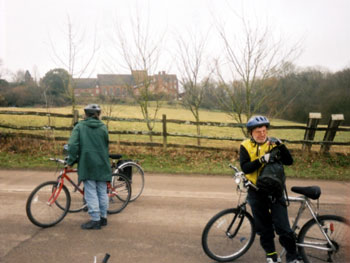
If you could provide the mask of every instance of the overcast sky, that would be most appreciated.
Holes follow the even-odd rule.
[[[95,31],[100,45],[98,60],[94,66],[93,78],[98,73],[117,73],[106,67],[113,51],[110,47],[112,33],[115,28],[116,21],[129,21],[129,17],[135,15],[137,9],[140,13],[147,13],[150,20],[150,28],[155,31],[164,29],[168,32],[176,33],[187,32],[191,29],[206,32],[213,23],[213,18],[224,20],[228,25],[234,12],[244,15],[248,20],[271,25],[276,34],[280,34],[287,43],[301,42],[303,52],[295,62],[296,66],[305,67],[321,66],[334,72],[350,66],[350,0],[213,0],[115,0],[0,0],[0,53],[2,76],[5,68],[13,73],[19,70],[28,70],[37,77],[42,77],[51,69],[62,66],[54,57],[54,52],[64,54],[67,50],[65,39],[67,27],[67,15],[71,18],[73,26],[77,27],[79,32],[85,32],[84,39],[88,42],[85,46],[87,50],[92,46],[92,37]],[[213,33],[208,36],[213,44],[210,48],[217,51],[215,45],[218,38],[217,34]],[[169,70],[176,74],[176,68],[168,67],[163,70]],[[170,43],[167,48],[171,47]]]

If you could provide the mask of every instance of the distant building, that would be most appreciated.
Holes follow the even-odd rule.
[[[78,79],[74,79],[74,93],[76,97],[85,96],[92,96],[94,97],[99,96],[100,92],[100,91],[99,87],[97,83],[97,79],[93,78],[82,78]]]
[[[111,96],[119,98],[126,98],[128,95],[128,88],[133,86],[134,85],[134,81],[132,75],[110,74],[98,74],[97,77],[98,86],[102,95],[109,96]]]
[[[141,88],[147,85],[150,90],[155,93],[162,93],[168,96],[169,98],[178,99],[179,90],[177,76],[174,74],[166,74],[164,70],[155,75],[148,76],[146,71],[140,70],[132,71],[132,74],[98,74],[96,78],[84,78],[74,79],[74,92],[75,96],[80,97],[84,96],[95,97],[102,95],[107,96],[111,96],[122,99],[128,97],[131,91],[137,94]]]
[[[154,88],[156,92],[161,92],[170,96],[174,98],[178,99],[179,95],[179,90],[177,76],[174,74],[167,74],[163,71],[158,73],[158,75],[153,75],[152,78],[152,83],[154,84]]]

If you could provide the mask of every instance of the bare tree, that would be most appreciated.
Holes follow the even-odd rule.
[[[118,109],[117,105],[113,104],[113,98],[112,98],[109,96],[105,98],[107,99],[103,101],[106,102],[100,107],[102,107],[102,111],[103,115],[107,117],[106,122],[107,129],[109,130],[109,125],[110,121],[109,117],[110,119],[117,110],[118,113],[117,107]]]
[[[239,17],[239,19],[242,31],[240,36],[236,33],[238,28],[232,27],[235,31],[228,33],[224,26],[220,25],[217,26],[218,32],[223,44],[225,53],[223,64],[228,68],[229,74],[231,79],[227,81],[227,77],[222,72],[222,64],[217,61],[217,74],[219,81],[219,86],[225,90],[227,95],[225,100],[219,98],[223,109],[238,123],[242,124],[253,115],[259,112],[263,101],[270,95],[264,91],[265,84],[268,80],[279,75],[284,68],[285,63],[294,59],[300,54],[300,48],[298,43],[289,48],[285,48],[281,40],[275,41],[270,27],[253,26],[243,17]],[[242,128],[243,133],[247,135],[244,129]]]
[[[133,79],[133,83],[125,83],[128,87],[129,93],[133,98],[140,108],[148,130],[152,133],[154,127],[158,112],[161,106],[161,98],[157,92],[152,75],[157,71],[161,53],[164,34],[151,34],[150,29],[149,20],[143,21],[138,13],[136,16],[130,18],[130,29],[133,35],[130,37],[125,32],[125,27],[118,22],[116,28],[116,38],[114,39],[114,43],[119,55],[122,57],[125,67],[131,72]],[[153,141],[151,133],[150,135],[150,140]]]
[[[190,34],[189,40],[181,37],[177,38],[178,50],[178,70],[181,72],[180,81],[184,90],[184,95],[182,99],[182,103],[184,107],[191,111],[197,123],[196,127],[198,137],[200,134],[200,124],[199,126],[200,116],[199,109],[202,103],[204,90],[210,79],[211,72],[206,72],[205,56],[206,38],[197,39],[194,34]],[[197,144],[200,145],[200,138],[197,138]]]
[[[51,49],[53,53],[53,57],[54,61],[69,72],[70,78],[67,85],[66,90],[66,94],[68,98],[70,98],[72,105],[72,113],[74,114],[76,107],[76,101],[74,91],[74,85],[73,78],[79,78],[85,74],[91,75],[92,70],[94,69],[94,65],[96,54],[99,48],[96,37],[96,33],[95,31],[91,47],[88,51],[86,47],[90,41],[87,42],[85,32],[79,30],[75,28],[71,20],[69,15],[67,15],[67,27],[65,31],[65,35],[66,43],[68,47],[67,50],[63,50],[59,51],[51,38],[50,39]],[[90,71],[88,74],[88,69]]]

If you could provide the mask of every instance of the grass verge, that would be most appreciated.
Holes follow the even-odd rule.
[[[111,145],[110,153],[123,153],[125,159],[139,160],[138,161],[146,172],[157,173],[227,175],[232,174],[232,170],[228,167],[229,162],[239,167],[237,149],[221,151],[207,150],[200,150],[181,148],[170,148],[166,150],[159,148],[132,147],[128,146],[118,148],[117,146]],[[50,157],[64,158],[62,151],[63,147],[63,143],[58,143],[21,138],[0,138],[0,169],[46,169],[50,170],[56,167],[56,163],[48,161]],[[294,164],[289,167],[285,167],[287,176],[291,178],[316,179],[343,180],[350,181],[350,156],[342,154],[321,155],[316,153],[305,154],[297,150],[293,150]]]

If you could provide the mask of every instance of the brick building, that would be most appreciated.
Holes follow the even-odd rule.
[[[163,71],[157,74],[149,76],[146,71],[140,70],[132,71],[130,75],[126,74],[98,74],[96,78],[84,78],[74,79],[74,90],[75,96],[80,97],[86,96],[91,97],[97,97],[101,95],[110,96],[122,99],[128,97],[131,91],[137,94],[142,87],[147,86],[153,93],[162,93],[173,99],[178,99],[179,90],[177,76],[174,74],[167,74]]]

